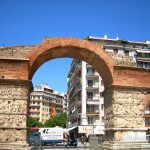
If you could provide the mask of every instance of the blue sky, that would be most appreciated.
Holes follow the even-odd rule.
[[[54,37],[69,36],[73,37],[84,38],[90,35],[95,36],[102,37],[105,33],[111,38],[115,38],[118,32],[120,38],[129,40],[140,41],[150,40],[150,0],[0,0],[0,7],[1,5],[0,14],[0,45],[8,46],[19,45],[29,45],[36,44],[41,42],[43,37]],[[68,72],[71,59],[64,59],[58,59],[52,60],[46,63],[39,68],[35,74],[33,78],[33,83],[36,84],[41,82],[48,83],[50,86],[59,91],[64,92],[66,91],[66,77]]]

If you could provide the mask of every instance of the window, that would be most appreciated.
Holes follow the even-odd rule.
[[[104,108],[104,104],[101,104],[101,110],[105,109]]]
[[[95,71],[93,68],[87,68],[87,75],[94,75]]]
[[[143,67],[143,63],[141,62],[137,62],[137,66],[139,67]]]
[[[104,86],[103,80],[101,80],[101,86]]]
[[[90,113],[95,113],[93,112],[98,113],[99,111],[99,106],[97,105],[87,105],[87,112]]]
[[[150,63],[149,62],[145,62],[145,68],[150,68]]]
[[[78,73],[78,77],[81,77],[81,70],[79,70]]]
[[[103,92],[100,92],[100,97],[103,97]]]
[[[104,117],[102,117],[102,122],[104,122]]]
[[[150,126],[150,118],[145,118],[145,124],[146,126]]]
[[[125,56],[129,56],[129,51],[125,50],[125,52],[124,50]]]
[[[150,105],[149,107],[149,113],[150,111]]]
[[[93,99],[93,92],[87,92],[87,99]]]
[[[115,54],[118,53],[118,49],[113,49],[113,51]]]
[[[88,117],[88,124],[93,124],[94,122],[94,118],[92,117]]]
[[[93,86],[93,80],[88,80],[88,86]]]

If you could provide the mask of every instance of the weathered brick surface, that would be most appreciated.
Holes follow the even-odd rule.
[[[27,61],[22,60],[24,61],[15,60],[17,61],[13,60],[0,60],[0,79],[14,79],[23,80],[27,80],[28,78],[29,62]]]
[[[117,55],[111,55],[104,51],[102,46],[97,45],[87,41],[74,38],[45,38],[41,44],[33,46],[22,46],[6,47],[0,48],[0,78],[9,79],[16,79],[27,80],[32,78],[35,72],[42,64],[51,59],[63,57],[71,57],[84,60],[90,64],[98,71],[102,78],[105,86],[114,85],[142,86],[146,87],[150,87],[150,69],[142,69],[136,68],[134,63],[131,61],[130,63],[130,58],[122,58]],[[21,60],[14,60],[16,59],[23,59]]]
[[[40,65],[41,65],[48,60],[56,58],[65,57],[70,57],[80,59],[85,61],[92,65],[100,74],[102,76],[105,85],[108,85],[112,83],[112,70],[115,63],[111,56],[106,53],[103,49],[103,48],[90,42],[83,40],[82,40],[75,38],[45,38],[41,44],[37,46],[31,51],[27,57],[30,61],[30,67],[31,65],[30,71],[29,78],[33,78],[32,77],[34,73]]]
[[[126,67],[120,66],[116,66],[114,67],[113,76],[113,84],[116,85],[128,86],[139,87],[150,87],[150,69],[139,68],[135,67]]]

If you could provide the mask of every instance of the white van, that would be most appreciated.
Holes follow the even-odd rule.
[[[63,131],[64,131],[63,128],[57,127],[53,128],[40,128],[38,132],[40,132],[41,138],[42,145],[43,143],[44,145],[49,143],[52,144],[60,143],[64,142]]]

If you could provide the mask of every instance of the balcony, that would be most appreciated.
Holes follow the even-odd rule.
[[[95,84],[91,85],[87,85],[87,87],[86,88],[90,90],[94,89],[98,89],[99,87],[99,85],[93,85]]]
[[[100,97],[98,96],[87,96],[87,101],[99,101]]]
[[[99,109],[98,108],[99,106],[95,107],[91,107],[87,108],[87,115],[94,115],[99,114]],[[90,105],[88,106],[92,106],[94,105]]]
[[[86,76],[87,79],[99,78],[99,76],[100,75],[96,74],[92,73],[94,74],[88,73]]]
[[[150,118],[150,112],[149,111],[145,111],[145,113],[144,117],[146,118]]]
[[[40,116],[32,116],[32,118],[36,119],[40,119]]]
[[[41,113],[40,112],[40,110],[34,109],[30,109],[31,114],[33,112]]]
[[[30,104],[30,107],[40,107],[40,104]]]
[[[99,105],[99,100],[95,100],[91,99],[89,100],[88,98],[87,103],[87,104],[92,105]]]
[[[146,123],[148,124],[145,124],[145,127],[150,128],[150,123]]]
[[[30,101],[39,102],[41,101],[41,99],[33,98],[31,99],[30,100]]]

